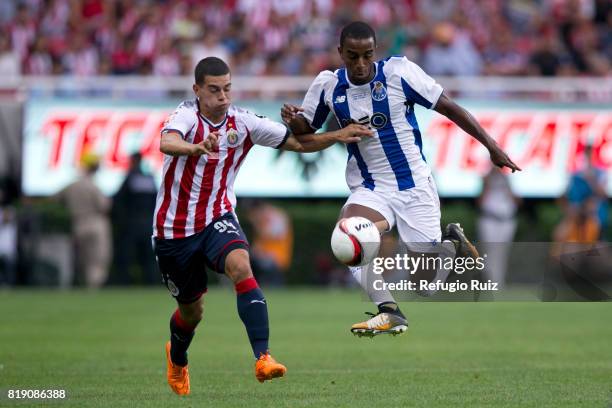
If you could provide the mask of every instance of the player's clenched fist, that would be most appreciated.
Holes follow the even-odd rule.
[[[337,131],[336,141],[344,143],[349,143],[360,142],[362,139],[362,137],[369,137],[373,136],[373,131],[369,128],[363,125],[356,124],[352,123],[354,124],[350,124],[344,128]]]
[[[290,124],[292,120],[296,117],[299,112],[303,112],[304,110],[300,107],[290,104],[285,103],[281,109],[281,117],[284,123],[289,124]]]
[[[194,146],[193,151],[191,155],[193,156],[197,156],[205,154],[209,154],[218,148],[218,132],[211,132],[206,139],[198,143],[193,145]]]

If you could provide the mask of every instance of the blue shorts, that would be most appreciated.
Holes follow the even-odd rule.
[[[191,303],[199,299],[207,290],[207,280],[206,266],[220,274],[225,272],[225,258],[232,250],[240,248],[248,250],[248,242],[245,235],[233,213],[227,213],[212,222],[203,230],[189,237],[174,239],[164,239],[154,238],[154,252],[164,282],[173,297],[180,303]]]

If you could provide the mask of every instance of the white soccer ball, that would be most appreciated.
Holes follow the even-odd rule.
[[[331,238],[331,245],[332,251],[337,259],[342,263],[349,266],[360,266],[370,263],[378,253],[380,245],[380,235],[378,230],[373,222],[363,217],[348,217],[340,220],[336,225]]]

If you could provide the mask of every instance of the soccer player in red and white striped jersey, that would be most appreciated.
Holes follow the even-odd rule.
[[[266,301],[251,272],[247,240],[234,213],[236,202],[233,185],[239,169],[253,144],[294,151],[309,152],[321,150],[334,142],[351,143],[373,135],[369,129],[357,124],[332,132],[294,136],[285,126],[232,105],[230,97],[231,79],[229,68],[220,58],[208,57],[198,63],[195,70],[194,100],[183,102],[167,120],[162,131],[160,150],[165,154],[161,187],[158,194],[154,220],[154,245],[155,253],[165,284],[179,305],[170,321],[171,339],[166,345],[168,383],[176,394],[189,395],[189,377],[187,367],[187,351],[203,312],[201,296],[207,289],[206,267],[227,275],[236,286],[238,313],[245,326],[256,361],[255,374],[260,382],[285,375],[286,368],[271,357],[268,348],[269,331]]]

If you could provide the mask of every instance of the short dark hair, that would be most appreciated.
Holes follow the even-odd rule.
[[[375,32],[371,26],[364,22],[358,21],[354,21],[343,27],[340,36],[340,46],[343,46],[346,38],[359,39],[366,39],[373,38],[375,45],[376,43],[376,37]]]
[[[230,73],[229,67],[222,59],[215,57],[206,57],[198,62],[195,69],[195,83],[199,85],[203,84],[207,75],[216,76],[221,76]]]

